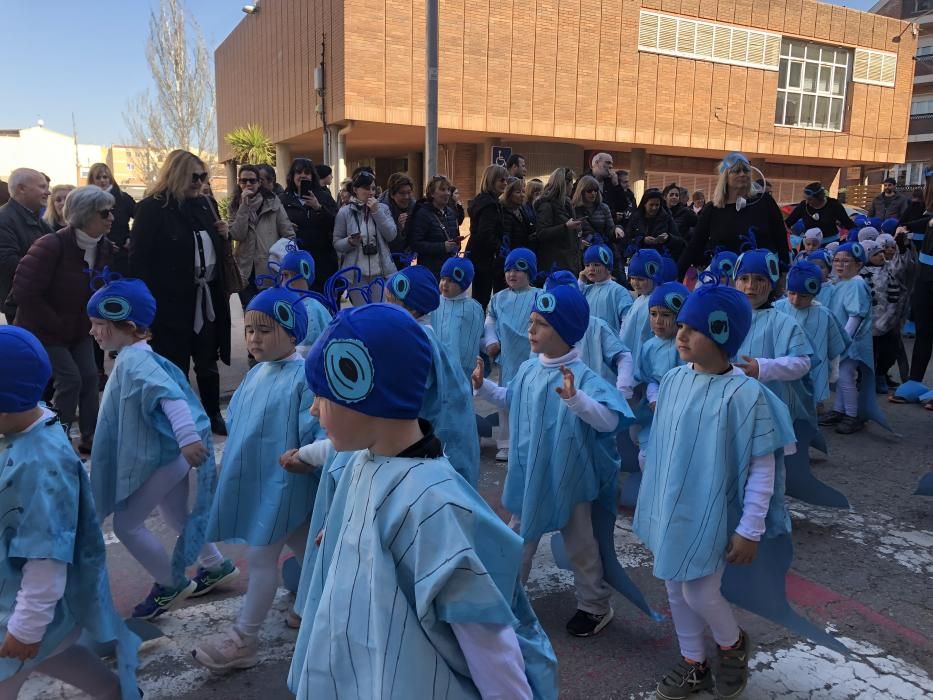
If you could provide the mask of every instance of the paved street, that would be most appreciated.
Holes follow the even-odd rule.
[[[829,432],[830,457],[814,465],[815,473],[847,494],[853,506],[849,512],[822,509],[791,502],[797,560],[787,582],[790,601],[807,616],[834,631],[853,652],[849,658],[821,649],[753,616],[739,613],[757,647],[747,699],[806,698],[837,700],[856,698],[912,699],[933,696],[933,612],[930,593],[933,574],[933,499],[911,496],[919,476],[933,468],[933,414],[916,407],[883,405],[899,435],[890,437],[875,427],[848,438]],[[575,609],[570,575],[557,570],[545,540],[539,550],[529,587],[534,606],[556,649],[560,663],[562,698],[573,700],[653,697],[654,683],[676,657],[670,621],[653,622],[621,598],[615,600],[616,618],[596,639],[571,639],[562,628]],[[192,664],[189,652],[200,637],[221,629],[235,618],[246,576],[231,591],[195,602],[159,620],[166,637],[146,645],[142,651],[140,677],[147,700],[166,698],[200,700],[290,698],[285,683],[295,632],[286,628],[284,618],[290,597],[282,591],[263,631],[262,662],[257,668],[220,678]],[[120,609],[125,614],[144,596],[151,582],[114,537],[106,525],[112,586]],[[631,512],[625,512],[618,518],[616,548],[655,608],[667,612],[662,584],[651,577],[650,556],[630,532]],[[505,468],[494,463],[495,444],[487,440],[483,445],[481,493],[492,503],[497,504]],[[78,697],[57,685],[33,678],[21,698],[65,698]],[[224,378],[224,389],[232,389],[246,362],[242,360]],[[242,547],[224,547],[245,572]],[[168,542],[170,536],[156,519],[152,521]],[[237,358],[246,356],[240,344]]]

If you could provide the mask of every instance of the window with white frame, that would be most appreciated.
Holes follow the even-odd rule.
[[[914,99],[911,104],[911,115],[926,115],[933,114],[933,99]]]
[[[785,38],[782,42],[775,119],[776,125],[814,129],[840,131],[843,125],[846,91],[850,76],[851,50],[845,48],[828,46]]]

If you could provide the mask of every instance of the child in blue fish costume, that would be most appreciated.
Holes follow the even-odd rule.
[[[420,416],[431,422],[438,437],[443,445],[445,454],[456,471],[473,487],[477,486],[479,475],[480,445],[475,420],[469,381],[464,375],[453,353],[441,344],[430,324],[431,314],[440,305],[437,281],[430,269],[420,264],[404,268],[390,277],[386,286],[385,298],[388,303],[395,303],[407,309],[418,322],[429,339],[433,358]]]
[[[140,696],[135,677],[139,639],[131,634],[112,606],[106,563],[105,548],[86,473],[58,419],[39,402],[52,373],[47,353],[33,334],[17,327],[0,325],[0,456],[0,525],[4,530],[0,551],[0,697],[14,700],[31,673],[40,673],[60,679],[92,697],[114,700],[137,700]],[[76,643],[83,632],[99,643],[116,642],[117,674],[87,647]]]
[[[187,597],[204,595],[218,585],[235,579],[239,572],[212,544],[205,544],[205,530],[216,481],[216,472],[210,422],[182,372],[171,362],[153,352],[147,341],[156,310],[155,300],[143,281],[115,278],[105,272],[104,285],[90,298],[87,307],[95,340],[104,351],[119,352],[103,395],[92,454],[91,482],[100,519],[113,513],[113,530],[118,539],[155,580],[147,598],[132,611],[135,618],[152,619],[180,605]],[[146,527],[146,520],[157,507],[166,524],[180,534],[170,558],[158,537]],[[193,510],[188,509],[189,471],[197,468],[197,493]],[[198,559],[200,566],[194,580],[188,580],[183,569]]]
[[[677,350],[686,364],[667,372],[661,384],[633,526],[635,532],[655,555],[654,575],[665,581],[671,612],[680,647],[681,659],[657,685],[658,698],[681,698],[713,688],[714,681],[704,648],[704,631],[709,626],[718,649],[719,667],[714,684],[719,697],[737,697],[747,684],[750,643],[720,589],[726,563],[743,564],[754,561],[760,540],[770,528],[786,531],[789,527],[782,501],[771,504],[772,496],[784,496],[775,486],[776,454],[794,439],[787,409],[761,384],[728,361],[737,353],[752,324],[752,309],[746,296],[737,290],[717,283],[713,277],[689,296],[678,315]]]
[[[815,300],[826,308],[830,308],[830,303],[834,290],[833,279],[832,281],[831,276],[833,265],[833,256],[829,249],[823,248],[807,256],[806,261],[815,265],[821,271],[821,280],[822,284],[820,290],[816,296]]]
[[[214,541],[246,542],[250,576],[245,598],[236,623],[229,630],[206,637],[193,651],[194,660],[214,672],[248,668],[258,664],[258,633],[270,610],[278,586],[279,558],[286,543],[300,561],[303,557],[319,474],[287,472],[280,467],[281,455],[324,436],[317,420],[309,414],[314,397],[304,377],[302,358],[295,351],[296,343],[307,334],[307,317],[298,293],[278,287],[262,291],[248,304],[244,321],[247,349],[259,362],[246,376],[229,403],[230,435],[225,446],[217,490],[211,512],[207,535]]]
[[[733,275],[735,266],[738,256],[735,252],[728,250],[719,250],[714,256],[707,270],[713,274],[719,281],[720,284],[726,284],[731,286],[733,282]]]
[[[603,564],[594,530],[594,503],[609,494],[614,505],[619,459],[616,452],[615,433],[633,420],[631,412],[618,391],[580,361],[575,345],[584,335],[590,314],[586,300],[578,288],[562,285],[540,295],[534,305],[528,333],[532,351],[540,354],[524,363],[507,387],[498,387],[483,378],[479,362],[471,380],[477,396],[509,410],[510,430],[514,438],[509,451],[510,458],[501,502],[513,515],[512,526],[525,541],[522,553],[522,580],[526,582],[540,538],[548,532],[561,531],[573,569],[578,609],[566,626],[574,636],[592,636],[602,630],[614,615],[610,604],[612,589],[604,578]]]
[[[310,290],[315,281],[315,263],[311,254],[298,248],[296,244],[290,241],[286,253],[278,267],[277,284],[290,289],[302,291]],[[332,319],[332,314],[319,300],[310,295],[302,295],[301,303],[305,310],[308,320],[306,336],[296,345],[296,350],[302,358],[306,357],[313,343]],[[274,268],[274,264],[270,262],[270,267]]]
[[[584,254],[584,263],[585,267],[580,276],[583,283],[583,290],[590,308],[591,315],[605,321],[613,332],[619,334],[623,320],[633,304],[632,295],[627,289],[613,280],[610,274],[614,268],[614,255],[608,245],[596,244],[587,248]]]
[[[526,248],[516,248],[510,252],[505,261],[505,280],[508,287],[496,293],[490,302],[485,323],[483,343],[487,355],[499,364],[499,385],[505,388],[517,372],[519,367],[529,358],[528,321],[534,303],[540,291],[530,285],[537,275],[537,263],[535,254]],[[500,411],[496,461],[501,462],[508,461],[510,429],[507,410]]]
[[[467,291],[473,281],[475,270],[473,264],[469,259],[461,257],[452,257],[447,259],[441,269],[440,286],[441,299],[438,308],[431,313],[431,324],[440,343],[456,356],[468,380],[471,375],[481,344],[484,326],[484,313],[481,305],[469,296]]]
[[[301,628],[289,676],[289,686],[299,700],[333,697],[393,700],[423,697],[477,700],[482,697],[557,700],[556,661],[549,642],[518,584],[521,541],[452,467],[429,423],[419,419],[434,353],[423,329],[399,306],[373,304],[341,312],[314,346],[306,364],[307,379],[317,396],[313,411],[325,427],[338,457],[346,454],[321,533],[308,545],[317,548],[303,610]]]
[[[627,314],[622,325],[620,333],[623,343],[635,356],[643,342],[647,341],[651,336],[648,311],[648,301],[651,293],[659,281],[662,268],[662,260],[660,254],[651,249],[643,249],[634,254],[629,263],[628,273],[629,281],[636,295],[636,299]]]

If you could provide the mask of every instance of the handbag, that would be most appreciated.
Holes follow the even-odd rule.
[[[238,264],[233,251],[233,242],[229,235],[225,238],[221,238],[222,244],[222,251],[221,251],[224,274],[224,288],[228,296],[240,292],[245,289],[246,284],[241,275]],[[208,207],[212,214],[215,222],[222,220],[211,198],[207,198]]]

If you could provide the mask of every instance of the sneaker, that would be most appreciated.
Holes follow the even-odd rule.
[[[188,598],[195,589],[196,585],[193,581],[190,580],[176,588],[164,587],[154,583],[146,599],[134,608],[132,615],[134,619],[150,620],[178,607]]]
[[[240,574],[240,570],[234,565],[232,561],[225,559],[219,569],[213,570],[208,570],[199,566],[196,576],[192,579],[196,585],[195,591],[188,596],[193,598],[202,596],[208,593],[222,583],[229,583],[235,580]]]
[[[77,448],[79,455],[89,455],[92,453],[93,445],[93,436],[89,437],[82,437],[78,443]]]
[[[734,648],[718,650],[719,662],[719,668],[715,678],[716,693],[719,698],[737,698],[747,686],[750,643],[746,632],[740,630],[742,635]]]
[[[889,389],[886,377],[883,375],[876,375],[875,380],[876,387],[875,388],[876,394],[883,395],[888,393]]]
[[[692,694],[710,690],[713,686],[713,677],[709,667],[706,663],[694,664],[682,658],[657,685],[656,696],[662,700],[683,700]]]
[[[826,413],[818,418],[818,424],[821,426],[828,426],[837,424],[846,416],[843,413],[833,410]]]
[[[227,631],[209,636],[192,651],[192,655],[195,661],[201,665],[216,673],[221,673],[236,669],[246,669],[255,666],[259,663],[258,652],[258,637],[247,638],[240,635],[234,627]]]
[[[571,635],[579,637],[589,637],[598,634],[613,618],[613,611],[611,607],[605,615],[597,615],[578,609],[575,614],[566,625],[566,629]]]
[[[495,458],[496,462],[508,462],[508,457],[509,449],[499,449],[496,454]]]
[[[864,427],[864,422],[856,417],[848,416],[844,416],[839,422],[834,431],[839,434],[852,434],[861,431]]]

